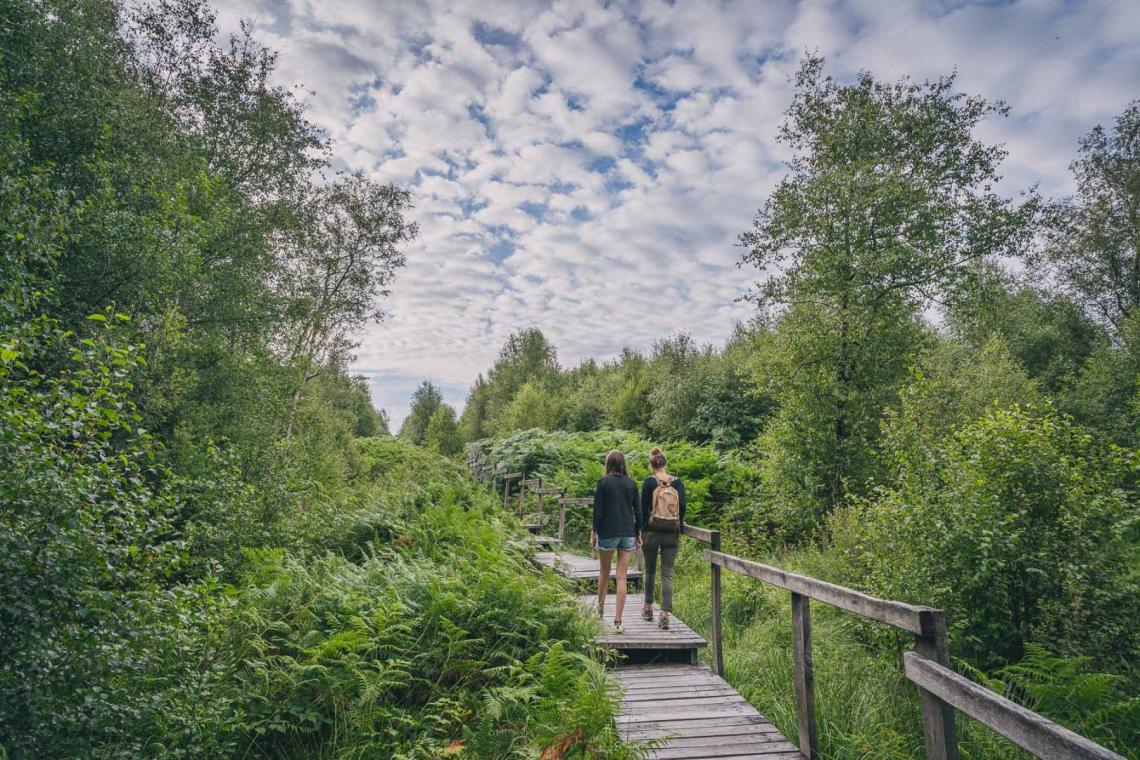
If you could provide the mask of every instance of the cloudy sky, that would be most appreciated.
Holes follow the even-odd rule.
[[[773,139],[789,98],[788,78],[805,50],[820,51],[840,79],[864,69],[883,79],[935,77],[958,69],[961,89],[1010,103],[1011,118],[985,125],[981,137],[1008,145],[1005,186],[1011,193],[1034,182],[1051,195],[1071,190],[1067,168],[1081,134],[1111,119],[1140,94],[1140,1],[1023,0],[1019,2],[932,0],[804,0],[592,2],[353,0],[218,0],[219,20],[224,32],[252,20],[258,39],[280,52],[279,81],[311,89],[310,118],[329,133],[344,168],[413,189],[420,232],[386,307],[390,318],[364,332],[355,370],[370,377],[374,401],[400,423],[415,385],[430,377],[459,409],[475,374],[487,367],[510,332],[536,324],[557,344],[563,364],[612,356],[625,345],[641,348],[678,329],[718,343],[751,310],[735,300],[754,275],[735,266],[741,252],[734,243],[783,172],[784,150]],[[664,313],[655,305],[662,294],[681,307]]]

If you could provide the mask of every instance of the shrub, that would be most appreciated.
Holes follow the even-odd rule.
[[[865,525],[848,519],[834,537],[865,575],[867,587],[878,594],[946,608],[954,652],[986,668],[1021,658],[1028,642],[1041,642],[1063,655],[1092,654],[1098,663],[1127,674],[1140,660],[1140,636],[1132,623],[1140,613],[1140,583],[1133,553],[1138,531],[1133,485],[1140,461],[1135,453],[1098,445],[1079,425],[1054,413],[1018,407],[995,409],[928,449],[928,457],[910,457],[896,462],[899,481],[858,506]]]

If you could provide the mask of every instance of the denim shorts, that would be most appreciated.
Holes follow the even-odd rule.
[[[618,549],[625,551],[633,551],[636,547],[636,538],[631,536],[623,537],[612,537],[604,538],[599,536],[597,540],[597,546],[599,550],[608,551],[612,551]]]

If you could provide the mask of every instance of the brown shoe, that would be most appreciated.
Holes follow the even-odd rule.
[[[654,616],[653,608],[652,605],[645,605],[641,614],[643,619],[647,621],[652,621]]]
[[[662,611],[660,615],[658,623],[658,627],[663,630],[668,630],[670,626],[669,622],[670,616],[669,611]]]

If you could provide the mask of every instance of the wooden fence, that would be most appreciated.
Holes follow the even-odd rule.
[[[959,757],[955,723],[956,710],[985,725],[1037,757],[1053,760],[1124,760],[1123,757],[962,676],[950,669],[946,619],[943,610],[873,597],[862,592],[722,552],[720,532],[684,524],[682,533],[708,546],[702,553],[710,565],[711,622],[710,653],[716,674],[724,676],[721,589],[721,568],[727,569],[790,592],[795,691],[800,752],[806,758],[819,758],[812,658],[810,599],[914,634],[914,650],[904,653],[904,676],[920,689],[927,760],[955,760]],[[558,498],[559,502],[559,539],[563,538],[567,505],[592,504],[592,498]],[[477,479],[484,480],[487,473],[497,471],[477,456],[469,456],[468,465]],[[508,491],[504,491],[504,508],[508,508]]]

